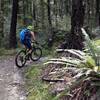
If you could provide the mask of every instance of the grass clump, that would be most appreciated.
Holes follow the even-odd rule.
[[[34,66],[28,69],[26,74],[27,82],[28,95],[27,100],[53,100],[53,96],[50,94],[48,89],[49,85],[42,81],[41,78],[42,66],[39,64],[35,64]]]

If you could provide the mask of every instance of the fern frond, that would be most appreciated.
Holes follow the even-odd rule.
[[[85,37],[85,41],[87,45],[87,47],[90,53],[94,60],[95,60],[97,66],[97,59],[94,47],[91,40],[86,32],[84,28],[81,28],[82,32]]]

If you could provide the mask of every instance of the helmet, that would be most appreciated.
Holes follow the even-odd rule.
[[[31,25],[26,28],[32,31],[33,29],[33,25],[32,27]]]

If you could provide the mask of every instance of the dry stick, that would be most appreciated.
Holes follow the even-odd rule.
[[[90,89],[91,93],[90,98],[94,95],[96,94],[96,87],[95,86]]]
[[[87,86],[87,84],[90,82],[86,81],[83,81],[85,82],[82,82],[79,89],[75,92],[75,91],[74,89],[74,94],[72,98],[71,99],[71,100],[75,99],[73,100],[81,100],[82,99],[84,95],[84,91],[86,90]]]
[[[50,68],[44,71],[47,72],[44,76],[43,74],[43,77],[47,76],[52,70],[54,70],[55,67],[51,65],[48,67]]]
[[[73,93],[74,91],[73,97],[72,95],[71,100],[74,99],[75,99],[75,98],[77,94],[81,89],[81,87],[79,87],[79,88],[74,90]]]
[[[57,68],[58,64],[57,64],[50,66],[49,72],[47,69],[48,73],[47,72],[44,76],[43,74],[42,80],[50,82],[59,82],[57,81],[63,82],[63,80],[53,80],[47,79],[47,77],[49,74],[51,72],[55,69]]]
[[[78,92],[82,89],[82,82],[81,82],[79,87],[76,87],[81,89],[75,93],[77,94],[75,94],[77,97]],[[75,99],[75,96],[74,97]]]
[[[82,87],[78,92],[76,96],[76,100],[78,100],[79,99],[82,92]]]
[[[80,93],[79,94],[79,98],[78,99],[80,100],[84,98],[85,97],[84,94],[85,90],[86,92],[87,87],[90,82],[88,81],[84,81],[82,84],[82,88]]]
[[[82,89],[82,88],[81,86],[80,89],[76,94],[76,99],[74,100],[78,100],[79,97]]]

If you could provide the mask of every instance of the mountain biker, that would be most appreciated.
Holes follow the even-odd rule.
[[[28,27],[21,30],[20,35],[20,39],[21,43],[25,46],[28,51],[28,55],[29,54],[32,52],[31,39],[34,40],[35,40],[35,36],[33,31],[31,30],[33,30],[33,26],[28,26]]]

